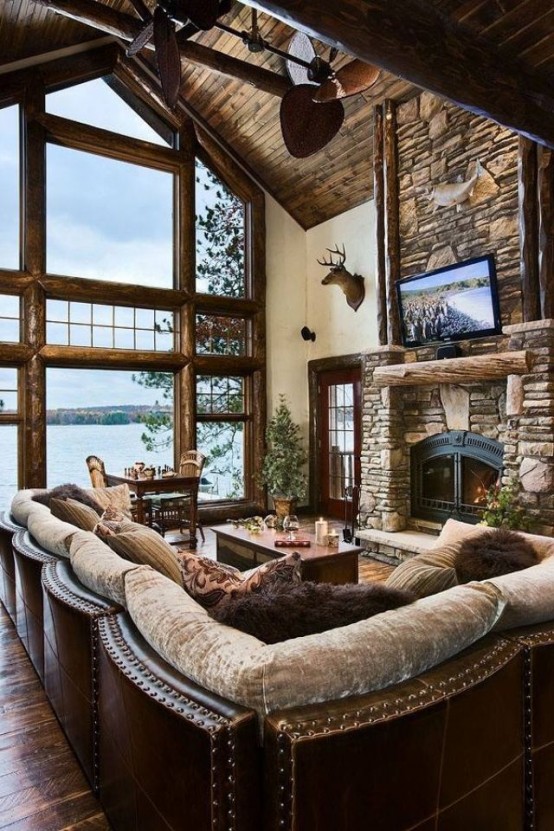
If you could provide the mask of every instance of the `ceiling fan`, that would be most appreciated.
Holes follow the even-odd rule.
[[[258,27],[256,10],[252,9],[251,32],[240,32],[219,22],[215,23],[218,28],[241,38],[251,52],[267,50],[284,58],[289,77],[294,85],[283,97],[280,109],[280,120],[284,142],[290,154],[298,158],[306,157],[322,149],[336,134],[343,123],[344,109],[341,99],[348,97],[368,89],[379,78],[380,70],[358,59],[353,60],[336,71],[331,67],[339,52],[336,48],[331,49],[328,61],[317,55],[309,36],[297,31],[290,40],[287,53],[277,49],[262,38]]]
[[[366,90],[375,83],[380,73],[379,68],[355,59],[336,71],[331,67],[339,52],[333,47],[327,61],[317,55],[309,37],[301,32],[296,32],[289,43],[286,68],[294,87],[286,93],[282,100],[280,111],[281,127],[285,144],[290,154],[299,158],[307,157],[320,150],[336,135],[343,123],[345,112],[341,100]]]
[[[179,44],[200,30],[207,31],[214,26],[219,16],[228,12],[232,4],[231,0],[158,0],[152,13],[143,0],[129,0],[144,24],[138,35],[129,45],[126,51],[128,56],[134,56],[152,40],[155,50],[156,60],[163,93],[166,101],[170,107],[174,107],[177,102],[181,80],[181,63],[179,49]]]

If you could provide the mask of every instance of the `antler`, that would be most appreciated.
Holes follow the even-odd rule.
[[[344,243],[342,247],[342,251],[340,251],[337,244],[335,244],[335,248],[333,250],[328,248],[326,249],[331,255],[330,261],[322,260],[316,260],[319,264],[333,268],[342,267],[344,264],[346,257]],[[333,256],[336,253],[340,258],[338,263],[334,263]]]

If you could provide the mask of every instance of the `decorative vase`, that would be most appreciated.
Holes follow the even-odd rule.
[[[276,514],[278,519],[282,519],[286,516],[294,513],[294,507],[296,500],[292,498],[280,497],[272,496],[273,500]]]

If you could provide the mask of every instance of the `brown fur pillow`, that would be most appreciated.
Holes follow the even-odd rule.
[[[480,535],[470,537],[462,541],[454,562],[455,571],[459,582],[463,583],[475,580],[484,580],[515,571],[524,569],[537,564],[538,558],[531,544],[515,531],[501,528],[485,531]]]
[[[56,487],[43,493],[34,495],[32,499],[49,507],[51,498],[63,500],[71,499],[86,505],[94,510],[99,516],[103,514],[103,509],[98,503],[76,484],[68,483]]]
[[[380,583],[336,585],[306,581],[275,591],[269,590],[235,596],[209,611],[216,620],[252,635],[266,643],[273,643],[320,632],[354,623],[385,611],[409,604],[415,600],[415,596],[407,592],[388,588]]]

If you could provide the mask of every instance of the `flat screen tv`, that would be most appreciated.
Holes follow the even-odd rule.
[[[494,256],[490,254],[396,281],[404,346],[413,347],[435,342],[484,337],[501,333],[501,328]]]

